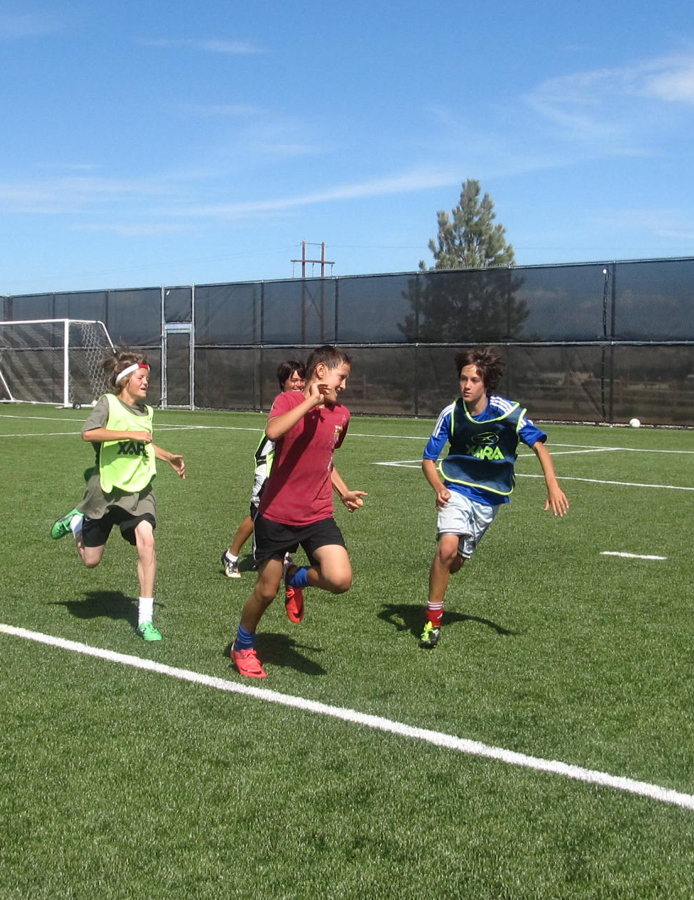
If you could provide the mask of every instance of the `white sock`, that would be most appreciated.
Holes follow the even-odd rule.
[[[72,518],[70,522],[69,526],[74,536],[77,536],[78,532],[82,529],[83,525],[84,516],[81,514],[75,514]]]
[[[147,622],[153,622],[153,616],[154,598],[147,598],[139,597],[138,616],[138,627]]]
[[[225,556],[230,563],[233,564],[237,562],[239,557],[233,554],[228,550],[225,552]]]

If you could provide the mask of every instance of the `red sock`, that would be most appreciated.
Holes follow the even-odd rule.
[[[432,625],[437,628],[441,626],[443,611],[443,603],[436,603],[428,602],[426,610],[426,615],[427,621],[431,622]]]

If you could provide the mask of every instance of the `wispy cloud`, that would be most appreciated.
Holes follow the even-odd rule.
[[[200,205],[188,207],[177,210],[178,214],[199,217],[237,219],[272,214],[279,214],[299,208],[337,201],[348,201],[425,190],[433,187],[446,186],[457,181],[459,177],[458,170],[435,169],[417,169],[389,177],[343,184],[316,191],[288,197],[278,197],[264,200]]]
[[[224,139],[218,146],[218,153],[226,155],[226,161],[242,168],[250,167],[256,170],[259,166],[284,160],[317,155],[326,152],[323,135],[314,139],[314,128],[302,119],[269,110],[253,110],[249,108],[238,114],[233,128],[226,131]]]
[[[186,180],[203,177],[208,179],[221,178],[231,175],[237,179],[243,172],[247,178],[251,172],[257,173],[259,169],[287,161],[327,153],[324,135],[315,136],[311,124],[286,114],[246,104],[177,104],[174,108],[180,116],[211,120],[210,139],[200,145],[196,163],[189,163],[183,176],[177,169],[173,173],[174,178],[182,177]]]
[[[115,179],[76,176],[52,179],[37,179],[18,182],[0,182],[0,211],[42,214],[56,214],[79,211],[90,207],[102,205],[118,200],[140,200],[144,197],[162,196],[171,190],[159,180]]]
[[[254,139],[250,138],[245,141],[244,152],[253,155],[257,160],[262,157],[267,160],[272,159],[281,160],[309,156],[318,152],[314,146],[309,144],[298,141],[266,140],[259,137]]]
[[[140,38],[137,43],[147,46],[166,49],[188,49],[205,52],[235,55],[251,55],[266,52],[250,41],[236,40],[204,39],[150,38]]]
[[[37,163],[37,168],[45,170],[69,172],[92,172],[101,168],[101,164],[89,163],[73,163],[51,162]]]
[[[5,41],[41,36],[55,32],[58,27],[57,19],[51,14],[0,14],[0,40]]]
[[[109,233],[124,237],[156,238],[168,235],[182,233],[190,230],[189,226],[179,223],[132,223],[128,224],[108,223],[100,224],[92,223],[90,224],[76,224],[71,226],[72,230],[97,233]]]
[[[259,117],[265,114],[265,111],[259,107],[248,104],[181,104],[178,108],[185,114],[189,114],[194,116],[209,117],[248,118]]]
[[[670,102],[680,102],[694,104],[694,58],[681,58],[667,62],[654,64],[652,71],[645,73],[644,78],[643,90],[645,95],[653,97]]]
[[[690,212],[675,208],[634,208],[616,210],[608,216],[600,216],[600,223],[621,231],[631,230],[649,233],[655,237],[681,241],[694,241],[694,220]]]
[[[508,131],[481,133],[452,105],[431,110],[444,134],[433,157],[430,141],[416,148],[421,162],[380,177],[368,177],[374,166],[366,159],[359,178],[339,180],[309,189],[290,194],[281,190],[269,197],[260,187],[254,198],[244,180],[228,176],[280,160],[326,152],[326,147],[307,141],[305,124],[272,117],[267,110],[245,103],[179,104],[178,109],[193,115],[241,120],[225,131],[224,140],[199,166],[143,179],[100,178],[76,167],[72,175],[21,182],[0,181],[0,209],[32,213],[72,213],[93,221],[78,227],[130,236],[171,233],[183,227],[182,220],[252,220],[290,215],[305,208],[413,193],[460,184],[464,177],[497,178],[527,172],[572,165],[586,159],[645,152],[639,140],[653,123],[641,105],[689,110],[694,102],[694,55],[650,60],[628,67],[593,70],[546,80],[524,98],[526,104],[517,110],[510,141]],[[663,217],[653,233],[680,238],[689,236],[694,228],[690,218]],[[158,46],[184,46],[221,52],[209,41],[161,39]],[[555,128],[554,140],[548,141],[537,124],[538,115]],[[633,227],[644,227],[633,218]],[[107,211],[110,221],[101,221]]]
[[[557,128],[565,140],[590,142],[604,141],[607,149],[641,153],[644,148],[640,139],[647,135],[655,123],[661,123],[666,111],[663,104],[694,104],[694,55],[679,55],[650,60],[626,67],[602,69],[575,73],[546,80],[523,98],[527,106]]]

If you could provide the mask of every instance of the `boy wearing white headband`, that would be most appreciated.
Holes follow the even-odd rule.
[[[122,350],[102,364],[110,374],[113,392],[100,398],[82,428],[82,439],[93,444],[96,456],[95,465],[90,472],[84,497],[77,507],[54,524],[50,535],[57,539],[72,531],[75,537],[79,554],[88,568],[95,568],[101,561],[113,525],[119,526],[123,538],[136,547],[138,559],[137,569],[140,586],[137,634],[148,642],[161,640],[161,634],[153,625],[154,589],[156,561],[153,531],[156,526],[156,505],[151,485],[156,473],[155,458],[168,462],[181,477],[185,479],[185,464],[182,456],[165,451],[152,442],[152,408],[144,403],[148,389],[150,368],[143,355]]]

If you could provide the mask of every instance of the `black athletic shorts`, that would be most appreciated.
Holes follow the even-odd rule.
[[[315,564],[314,551],[321,547],[331,545],[346,546],[342,533],[332,517],[327,518],[308,525],[295,526],[278,523],[259,515],[254,521],[254,558],[257,563],[269,559],[283,559],[286,552],[293,553],[301,546],[306,553],[311,564]]]
[[[82,531],[82,538],[84,547],[99,547],[105,545],[113,527],[117,524],[120,528],[122,537],[132,545],[136,545],[135,530],[140,521],[149,521],[155,529],[156,521],[151,512],[136,516],[119,507],[112,507],[101,519],[92,519],[85,516]]]

